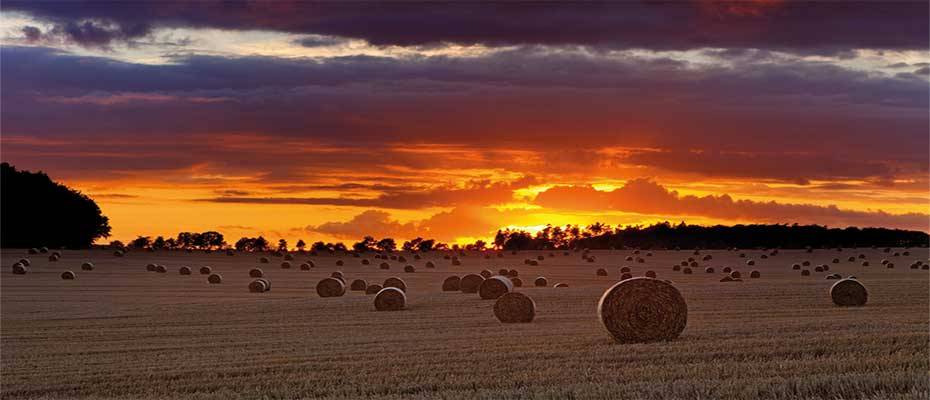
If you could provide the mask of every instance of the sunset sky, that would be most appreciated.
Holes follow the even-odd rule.
[[[3,160],[21,169],[40,170],[94,198],[111,221],[113,240],[218,229],[233,243],[239,236],[351,242],[366,234],[407,239],[420,235],[458,243],[491,237],[498,228],[601,222],[618,225],[684,221],[697,224],[788,223],[895,227],[928,231],[930,198],[930,58],[927,2],[799,3],[777,1],[579,4],[391,4],[311,5],[286,2],[221,2],[46,3],[3,1],[0,17],[0,141]]]

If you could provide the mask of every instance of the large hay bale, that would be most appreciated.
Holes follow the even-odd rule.
[[[82,262],[81,269],[86,271],[90,271],[94,270],[95,267],[93,263],[88,261],[83,263]]]
[[[406,293],[407,287],[405,282],[401,278],[395,277],[389,277],[382,284],[383,288],[387,288],[392,287],[397,288]]]
[[[460,283],[460,291],[464,293],[477,293],[479,287],[485,278],[480,275],[474,274],[467,274],[461,278]]]
[[[646,271],[645,276],[651,278],[656,278],[656,276],[657,276],[655,271],[649,270],[650,271]]]
[[[865,267],[869,266],[869,262],[867,261],[863,261],[861,265],[863,266],[867,266]]]
[[[815,266],[814,271],[815,272],[823,272],[823,268],[820,266]]]
[[[18,262],[13,264],[12,268],[12,272],[13,274],[22,275],[26,274],[28,272],[28,268],[24,265]]]
[[[691,268],[695,269],[699,267],[699,263],[695,261],[691,261],[688,266]]]
[[[380,291],[381,291],[383,287],[381,285],[377,284],[370,284],[365,290],[365,294],[367,295],[376,294]]]
[[[460,281],[461,279],[457,276],[450,276],[445,279],[442,284],[442,291],[460,291]]]
[[[848,278],[839,280],[830,287],[830,294],[833,301],[837,306],[862,306],[866,304],[868,299],[868,293],[866,288],[857,280]]]
[[[538,261],[534,260],[530,260],[528,264],[528,265],[533,266],[537,266],[539,265]],[[593,260],[588,260],[591,262],[593,262]]]
[[[718,281],[723,282],[730,282],[734,281],[734,277],[733,279],[730,275],[727,275],[725,276]]]
[[[677,338],[685,328],[687,321],[687,305],[681,293],[672,285],[660,280],[648,278],[636,278],[622,281],[609,288],[602,296],[598,304],[598,315],[607,332],[619,343],[639,343],[671,340]]]
[[[608,274],[607,270],[603,268],[600,268],[596,270],[596,276],[608,276]]]
[[[212,273],[214,274],[210,274],[208,278],[208,282],[211,284],[218,284],[222,283],[222,279],[221,275],[217,273]]]
[[[342,280],[334,278],[325,278],[318,282],[316,286],[316,291],[320,297],[340,297],[344,295],[346,290],[345,284]]]
[[[509,292],[497,298],[494,307],[494,315],[501,323],[529,323],[535,318],[535,303],[530,297],[518,292]]]
[[[270,263],[270,262],[269,258],[265,257],[261,257],[259,261],[264,264]]]
[[[283,261],[280,265],[281,268],[284,269],[290,269],[291,267],[291,263],[287,261]]]
[[[825,264],[822,264],[821,267],[823,271],[829,271],[830,269],[829,265]]]
[[[260,278],[264,276],[263,271],[259,268],[252,268],[249,272],[249,277],[254,278]]]
[[[270,291],[272,287],[270,280],[269,280],[265,278],[259,278],[256,280],[262,281],[265,285],[265,289],[266,291]]]
[[[455,266],[459,266],[462,264],[460,260],[459,259],[454,257],[452,260],[451,265]]]
[[[181,266],[179,269],[179,274],[182,275],[191,275],[192,273],[192,271],[190,267],[188,266]]]
[[[377,294],[374,300],[374,306],[377,311],[396,311],[403,310],[406,306],[406,295],[403,291],[395,287],[383,287]]]
[[[367,289],[368,285],[366,281],[361,279],[354,279],[350,285],[350,290],[355,291],[364,291]]]
[[[839,258],[834,258],[832,261],[832,263],[836,264],[840,262]]]
[[[248,286],[248,288],[249,292],[258,293],[263,293],[267,290],[264,281],[255,279],[257,280],[255,280],[251,281]]]
[[[564,283],[557,283],[552,286],[555,288],[568,288],[569,286],[568,284]]]
[[[759,278],[761,277],[761,273],[757,270],[752,270],[750,274],[750,278]]]
[[[51,254],[48,258],[48,260],[52,262],[56,262],[60,259],[60,255],[56,254]]]
[[[76,274],[73,272],[69,270],[70,271],[65,271],[61,273],[60,277],[64,280],[72,280],[76,279]]]
[[[630,279],[634,276],[630,273],[622,273],[620,277],[620,280]]]
[[[542,255],[538,255],[537,258],[538,261],[542,261],[546,258]]]
[[[534,285],[537,287],[544,287],[548,286],[548,280],[544,277],[537,277],[534,281]]]
[[[157,265],[158,264],[150,263],[146,265],[146,270],[149,272],[155,272]]]
[[[513,289],[513,283],[508,278],[501,276],[493,276],[483,281],[479,286],[478,291],[480,298],[487,300],[496,299],[502,295],[511,292]]]
[[[730,267],[724,267],[722,271],[724,273],[728,273],[732,272],[732,268]]]
[[[208,266],[204,266],[199,269],[199,273],[202,275],[208,275],[212,273],[212,268]]]
[[[406,265],[404,268],[404,272],[407,273],[415,273],[416,271],[415,267],[412,265]]]
[[[389,270],[390,268],[390,264],[386,263],[387,262],[383,262],[379,264],[379,268],[383,270]]]

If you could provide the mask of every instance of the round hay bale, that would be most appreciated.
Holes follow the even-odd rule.
[[[691,262],[690,262],[688,266],[692,268],[698,268],[700,263],[693,261]]]
[[[633,277],[631,273],[623,273],[622,275],[621,273],[620,280],[632,279],[631,278]]]
[[[383,270],[388,270],[390,269],[390,265],[388,263],[384,262],[383,262],[379,264],[379,268]]]
[[[254,278],[260,278],[264,276],[263,271],[259,268],[252,268],[249,272],[249,277]]]
[[[535,303],[530,297],[518,292],[509,292],[497,298],[493,308],[495,317],[502,323],[531,323],[535,316]]]
[[[208,275],[212,273],[212,268],[208,266],[204,266],[199,269],[199,273],[202,275]]]
[[[740,253],[739,256],[741,258],[746,258],[746,253]]]
[[[600,268],[596,270],[596,276],[608,276],[608,274],[607,270],[603,268]]]
[[[838,306],[862,306],[866,304],[868,299],[868,292],[864,285],[854,279],[847,278],[839,280],[830,287],[830,294],[834,304]]]
[[[445,279],[442,284],[442,291],[460,291],[460,281],[461,279],[457,276],[450,276]]]
[[[706,267],[704,271],[706,272],[704,273],[715,273],[715,269],[712,267]]]
[[[467,274],[460,279],[460,291],[464,293],[477,293],[479,287],[485,278],[480,275],[474,274]]]
[[[865,254],[860,253],[858,256],[859,259],[864,259],[866,258]]]
[[[210,274],[208,278],[208,282],[211,284],[218,284],[222,283],[222,279],[221,275],[217,273],[212,273],[214,274]]]
[[[657,276],[655,271],[649,270],[650,271],[646,271],[645,276],[651,278],[656,278],[656,276]]]
[[[682,272],[685,274],[692,274],[693,272],[691,268],[689,267],[687,267],[682,270]]]
[[[528,264],[528,265],[533,266],[537,266],[540,264],[535,260],[530,260]],[[589,262],[593,262],[593,260],[589,260]]]
[[[51,254],[48,258],[48,260],[52,262],[56,262],[60,259],[60,255],[56,254]]]
[[[340,259],[341,260],[337,260],[335,263],[336,266],[342,266],[344,265],[344,261]]]
[[[685,267],[685,266],[689,266],[689,261],[683,261],[685,260],[681,261],[680,266]]]
[[[725,276],[718,281],[721,282],[730,282],[734,281],[734,277],[733,279],[730,275],[727,275]]]
[[[376,294],[380,291],[381,291],[383,287],[381,285],[377,284],[371,284],[366,287],[365,292],[366,295]]]
[[[722,272],[727,273],[728,273],[732,272],[732,268],[730,267],[724,267],[722,271]]]
[[[761,277],[761,273],[759,271],[755,270],[752,270],[750,274],[750,278],[759,278]]]
[[[28,254],[33,255],[38,254],[38,249],[34,248],[31,248],[27,250],[27,252]]]
[[[645,263],[645,262],[644,258],[640,258],[642,257],[636,259],[637,264],[638,263]]]
[[[69,270],[70,271],[65,271],[61,273],[60,277],[64,280],[72,280],[76,279],[76,274],[73,272]]]
[[[763,254],[759,257],[762,259],[766,259],[769,257],[765,254]]]
[[[451,264],[451,265],[455,266],[459,266],[461,265],[461,261],[457,258],[453,258]]]
[[[522,281],[520,278],[516,277],[515,277],[511,279],[511,283],[512,282],[514,287],[522,287]]]
[[[284,255],[284,260],[289,261],[293,261],[294,259],[293,255],[289,253],[288,253]]]
[[[89,262],[85,262],[81,264],[81,269],[87,271],[91,271],[95,268],[93,263]]]
[[[627,266],[623,266],[625,267],[621,267],[620,270],[621,273],[627,273],[631,272],[631,268]]]
[[[830,274],[824,277],[828,280],[834,280],[843,278],[840,276],[842,275],[837,274]]]
[[[542,261],[546,258],[542,255],[538,255],[537,258],[538,261]]]
[[[167,273],[167,269],[164,265],[160,265],[160,264],[156,266],[156,272],[159,273]]]
[[[801,275],[804,276],[810,276],[811,274],[810,270],[804,269],[805,270],[801,270]]]
[[[370,265],[370,261],[366,258],[367,259],[362,259],[361,262],[362,265]]]
[[[407,273],[415,273],[416,271],[414,266],[412,265],[406,265],[404,268],[404,272]]]
[[[834,258],[832,261],[832,263],[836,264],[840,262],[839,258]]]
[[[741,277],[741,273],[738,271],[734,271],[730,272],[729,276],[734,279],[740,279]]]
[[[823,268],[820,266],[815,266],[814,271],[815,272],[823,272]]]
[[[181,266],[179,269],[179,274],[182,275],[191,275],[192,273],[192,271],[190,267],[186,266]]]
[[[500,268],[498,272],[498,275],[505,276],[509,276],[509,270],[505,268]]]
[[[801,269],[801,265],[797,264],[793,264],[792,267],[793,270],[799,270]]]
[[[431,261],[427,261],[425,265],[425,267],[431,269],[435,268],[435,264]]]
[[[291,267],[291,263],[287,261],[283,261],[280,265],[281,268],[284,269],[290,269]]]
[[[886,264],[886,268],[889,269],[893,269],[895,264],[890,262]]]
[[[118,257],[122,257],[126,254],[121,250],[115,250],[113,253],[114,256]]]
[[[863,261],[861,265],[864,266],[869,266],[869,262],[867,261]]]
[[[548,286],[548,280],[544,277],[537,277],[534,281],[534,285],[537,287],[544,287]]]
[[[340,297],[344,295],[346,290],[345,284],[342,280],[334,278],[325,278],[318,282],[316,286],[317,295],[324,298],[329,297]]]
[[[747,260],[746,265],[751,266],[755,265],[755,261],[753,260]]]
[[[402,279],[395,277],[389,277],[382,284],[383,288],[387,288],[392,287],[399,289],[405,293],[407,289],[406,283]]]
[[[679,271],[681,270],[681,266],[677,264],[675,265],[673,265],[672,270],[675,271]]]
[[[269,258],[265,257],[261,257],[259,261],[264,264],[270,263],[270,262]]]
[[[830,269],[829,265],[825,264],[824,264],[822,266],[821,264],[821,268],[824,270],[822,271],[830,271]]]
[[[344,283],[344,276],[342,272],[340,271],[335,271],[331,273],[330,277],[336,279],[342,280]]]
[[[39,252],[45,254],[43,253],[48,253],[49,249],[46,247],[44,246],[39,249]]]
[[[378,292],[374,300],[374,306],[377,311],[396,311],[403,310],[406,306],[406,296],[403,290],[393,287],[385,287]]]
[[[627,256],[625,259],[625,261],[630,262],[634,261],[634,258],[631,256]]]
[[[888,264],[890,262],[886,259],[882,259],[884,260],[881,260],[881,264],[884,265]]]
[[[681,293],[672,285],[663,281],[649,278],[636,278],[622,281],[609,288],[602,296],[598,304],[598,315],[607,332],[619,343],[641,343],[672,340],[678,337],[687,324],[687,305]]]
[[[847,261],[850,262],[854,262],[856,261],[856,257],[852,256],[850,256]]]
[[[494,276],[485,280],[479,285],[478,292],[481,299],[489,300],[496,299],[502,295],[511,292],[513,289],[513,283],[508,278],[501,276]]]
[[[704,261],[709,261],[713,259],[713,257],[712,256],[708,254],[709,255],[705,255],[702,259]]]
[[[508,276],[512,277],[516,277],[519,276],[519,272],[518,271],[514,269],[510,269],[508,272]]]
[[[265,283],[261,280],[255,280],[251,281],[248,286],[249,292],[256,293],[263,293],[267,290],[266,289]]]
[[[399,256],[398,258],[397,256],[397,261],[403,263],[404,263],[408,260],[403,256]]]
[[[13,264],[12,268],[12,272],[13,274],[22,275],[26,274],[28,271],[27,267],[21,263],[18,262]]]
[[[930,270],[930,264],[924,264],[921,266],[921,270]]]
[[[486,279],[490,278],[493,274],[490,270],[484,269],[486,270],[482,270],[480,273],[481,276]]]
[[[155,272],[157,268],[157,265],[153,263],[150,263],[146,265],[146,270],[150,272]]]
[[[264,278],[259,278],[256,280],[263,282],[265,286],[265,291],[270,291],[272,287],[270,282],[268,279]]]
[[[350,285],[350,290],[355,291],[364,291],[367,289],[368,285],[366,281],[361,279],[355,279]]]
[[[569,286],[568,284],[564,283],[557,283],[552,286],[555,288],[568,288]]]
[[[312,267],[311,264],[307,263],[302,263],[300,266],[300,270],[303,271],[310,271]]]

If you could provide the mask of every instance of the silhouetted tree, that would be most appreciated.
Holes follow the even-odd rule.
[[[163,249],[165,248],[165,244],[166,242],[163,236],[159,236],[154,240],[152,241],[151,246],[152,248],[157,249]]]
[[[371,250],[375,247],[376,243],[374,237],[370,236],[365,236],[362,241],[354,243],[352,247],[354,251],[359,252],[365,252]]]
[[[151,238],[147,236],[138,236],[137,238],[130,242],[130,246],[136,248],[142,249],[143,248],[149,247],[149,246],[151,242]]]
[[[287,241],[284,239],[279,239],[277,249],[279,251],[287,251],[288,249]]]
[[[383,238],[375,244],[376,248],[382,251],[386,251],[390,252],[396,250],[396,241],[392,238]]]
[[[304,251],[306,247],[306,243],[301,239],[299,239],[296,244],[295,246],[298,250],[298,251],[302,252]]]
[[[93,200],[77,191],[55,182],[42,172],[18,171],[8,163],[1,163],[0,168],[0,227],[0,247],[7,248],[11,247],[22,248],[47,246],[53,248],[89,248],[96,239],[109,237],[111,229],[108,223],[108,219]]]
[[[422,252],[427,252],[433,250],[435,245],[435,240],[433,239],[429,239],[425,240],[421,240],[418,245],[419,250]]]

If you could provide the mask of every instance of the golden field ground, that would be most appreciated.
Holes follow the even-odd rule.
[[[579,253],[557,254],[534,268],[523,264],[524,259],[549,252],[522,252],[486,260],[473,252],[453,267],[437,253],[408,262],[417,266],[417,273],[403,273],[403,264],[392,260],[390,272],[342,256],[346,266],[335,267],[336,256],[296,255],[293,269],[277,267],[282,258],[272,258],[272,264],[258,264],[259,254],[131,252],[124,259],[107,251],[65,251],[61,261],[49,262],[44,254],[27,257],[33,262],[27,275],[12,275],[10,266],[27,253],[24,250],[4,250],[2,254],[0,350],[2,355],[2,398],[610,398],[611,399],[705,398],[763,399],[928,399],[929,272],[907,267],[916,260],[927,261],[927,249],[911,249],[911,256],[898,258],[872,249],[789,251],[761,260],[761,251],[746,251],[757,265],[746,267],[735,251],[703,251],[714,256],[692,275],[673,272],[671,266],[690,256],[690,251],[656,251],[644,264],[623,261],[631,251],[593,251],[595,264],[582,261]],[[631,264],[635,277],[653,269],[661,279],[671,279],[688,301],[688,324],[680,338],[671,342],[625,345],[613,342],[595,316],[598,297],[619,278],[618,267]],[[440,292],[442,280],[450,275],[504,267],[518,269],[525,287],[516,289],[535,299],[537,316],[531,324],[500,324],[492,314],[493,303],[474,294]],[[349,281],[360,278],[379,283],[397,275],[408,283],[408,310],[375,312],[372,296],[350,291],[343,298],[319,298],[314,290],[317,281],[340,269]],[[856,275],[869,289],[869,303],[864,308],[840,308],[832,305],[823,272],[804,278],[790,264],[810,260],[814,265],[829,263],[832,272]],[[259,265],[274,285],[269,293],[248,293],[248,270]],[[744,282],[719,283],[721,266],[734,266],[744,274]],[[529,287],[536,275],[567,284],[563,289]],[[196,269],[208,264],[225,279],[211,286]],[[865,252],[872,266],[849,263],[847,257]],[[168,266],[168,274],[145,271],[146,263]],[[77,280],[64,282],[58,275],[67,268],[77,273]],[[312,272],[296,267],[309,258],[316,262]],[[194,268],[194,275],[182,276],[176,272],[184,264]],[[96,271],[80,271],[81,262],[93,261]],[[595,268],[608,267],[610,277],[595,277]],[[750,269],[762,271],[762,279],[747,279]],[[884,257],[897,264],[893,270],[879,265]],[[717,274],[704,274],[704,265],[717,267]],[[432,259],[438,267],[430,270],[422,266]]]

